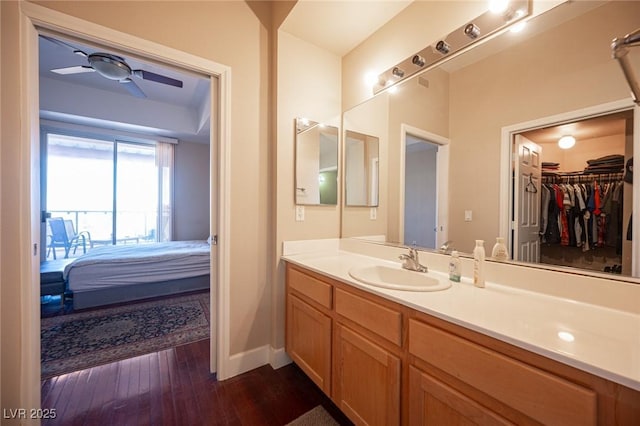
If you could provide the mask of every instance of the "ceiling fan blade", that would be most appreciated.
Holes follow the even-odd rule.
[[[95,71],[92,67],[88,66],[71,66],[73,67],[68,67],[49,70],[52,72],[63,75],[72,74],[77,74],[82,73],[93,72]]]
[[[140,88],[135,82],[128,78],[119,81],[128,91],[130,94],[138,98],[146,98],[146,96],[142,90]]]
[[[132,73],[137,77],[147,80],[153,81],[159,83],[165,84],[181,88],[183,87],[183,82],[172,78],[151,72],[143,70],[133,70]]]
[[[39,36],[42,37],[42,38],[61,47],[68,49],[70,49],[72,52],[81,56],[87,57],[88,55],[86,53],[72,45],[65,42],[48,36],[42,35]]]

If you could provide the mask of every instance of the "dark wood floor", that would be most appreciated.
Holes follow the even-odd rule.
[[[275,371],[269,366],[264,366],[222,382],[217,381],[209,372],[209,339],[198,342],[49,379],[42,382],[42,409],[55,409],[57,418],[43,421],[44,425],[284,425],[318,405],[323,405],[340,424],[351,424],[321,391],[293,363]]]

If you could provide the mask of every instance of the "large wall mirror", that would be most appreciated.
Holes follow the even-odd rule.
[[[638,178],[624,182],[625,165],[640,148],[640,136],[632,132],[639,128],[638,107],[633,104],[628,85],[618,64],[612,57],[611,42],[639,28],[640,2],[614,1],[564,2],[529,20],[521,32],[506,32],[398,85],[395,93],[383,92],[343,114],[344,126],[355,121],[359,132],[380,135],[380,200],[377,219],[364,221],[347,208],[343,208],[342,237],[383,236],[388,243],[413,244],[405,236],[402,216],[408,196],[404,182],[407,155],[418,157],[407,149],[407,128],[416,129],[436,148],[448,147],[448,196],[424,203],[437,206],[445,215],[441,220],[424,220],[424,226],[440,234],[436,248],[445,240],[452,240],[451,246],[462,252],[472,252],[475,239],[483,239],[489,254],[497,236],[507,239],[515,261],[555,268],[576,268],[583,272],[638,277],[638,266],[633,259],[640,257],[636,227],[627,232],[636,215],[632,215],[634,204],[638,206]],[[573,236],[570,240],[550,241],[540,235],[542,219],[550,220],[543,210],[543,196],[549,188],[560,187],[562,196],[560,211],[570,208],[564,202],[564,193],[570,198],[569,185],[573,190],[574,208],[580,209],[575,187],[584,188],[584,202],[594,193],[595,183],[602,197],[613,196],[608,190],[618,188],[616,200],[624,200],[608,218],[598,213],[590,223],[569,222],[574,227],[581,226],[582,244]],[[577,141],[572,151],[558,149],[558,138],[572,131]],[[535,153],[528,164],[536,164],[537,169],[526,169],[518,162],[525,146]],[[588,167],[604,158],[616,158],[616,166],[605,171]],[[629,59],[636,74],[640,69],[640,48],[630,50]],[[530,231],[534,245],[526,246],[526,234]],[[585,219],[582,208],[578,217]],[[419,246],[434,247],[418,242]]]
[[[295,151],[295,205],[336,205],[338,197],[338,128],[304,118],[298,118],[294,121],[296,126]]]

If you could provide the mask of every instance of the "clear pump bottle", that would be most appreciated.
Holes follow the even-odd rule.
[[[455,250],[451,252],[451,257],[449,263],[449,279],[454,282],[460,282],[461,278],[459,253]]]
[[[484,240],[476,240],[476,245],[473,251],[474,264],[473,271],[473,281],[475,287],[485,288],[484,269],[485,257]]]

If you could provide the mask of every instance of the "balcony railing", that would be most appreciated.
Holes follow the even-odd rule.
[[[119,211],[116,215],[116,231],[114,239],[113,224],[113,212],[101,210],[49,210],[50,217],[59,217],[72,222],[76,233],[85,232],[89,233],[91,241],[87,243],[87,250],[97,245],[120,244],[134,244],[156,242],[157,238],[156,226],[157,222],[157,213],[148,211]],[[77,257],[83,254],[83,250],[80,246],[74,252],[73,248],[69,253],[69,257]],[[48,260],[53,258],[52,248],[49,246],[50,238],[47,238],[47,244],[46,251]],[[64,248],[57,248],[56,257],[61,258],[65,256]],[[47,226],[47,236],[51,235],[51,230]]]

